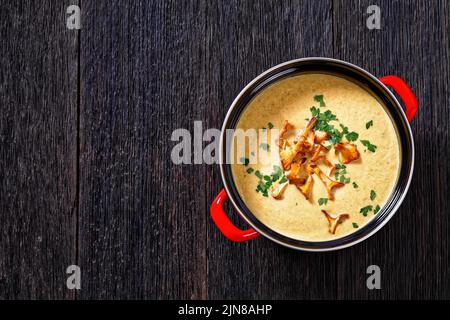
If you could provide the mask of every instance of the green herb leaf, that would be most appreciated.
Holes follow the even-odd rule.
[[[336,115],[335,115],[330,111],[332,110],[327,110],[323,113],[320,113],[318,116],[318,120],[326,121],[330,121],[335,120],[337,119]]]
[[[313,106],[313,107],[310,108],[310,110],[313,116],[317,117],[320,113],[320,110],[317,108]]]
[[[274,172],[271,174],[272,178],[272,181],[276,181],[283,175],[283,171],[282,171],[281,167],[280,167],[276,165],[274,165],[273,168]]]
[[[337,129],[333,129],[335,130],[328,132],[330,136],[330,140],[333,144],[337,144],[341,142],[343,136]]]
[[[265,182],[262,180],[261,179],[258,183],[257,189],[258,187],[261,191],[265,191],[267,189],[266,186]]]
[[[373,190],[371,190],[370,193],[370,199],[373,201],[376,197],[376,192]]]
[[[327,198],[319,198],[318,201],[319,206],[327,204],[328,200]]]
[[[260,144],[260,148],[261,148],[266,151],[269,151],[270,147],[270,145],[266,143],[262,143]]]
[[[317,118],[316,123],[313,130],[326,132],[329,136],[329,141],[333,144],[340,143],[344,135],[348,133],[348,129],[342,125],[340,126],[344,129],[343,133],[333,126],[335,125],[330,124],[330,121],[337,120],[337,117],[329,110],[324,111],[326,112],[321,113],[319,109],[314,106],[310,108],[311,114]],[[351,134],[350,138],[355,135]]]
[[[339,169],[344,169],[347,167],[343,164],[338,164],[340,163],[336,164],[336,169],[341,170]]]
[[[359,228],[358,224],[354,222],[352,224],[353,228],[356,228],[354,229]]]
[[[345,125],[340,124],[340,128],[341,127],[343,131],[341,132],[344,134],[348,134],[349,133],[348,128],[348,127],[343,126]]]
[[[271,129],[275,126],[270,122],[269,121],[267,125],[269,129]]]
[[[256,190],[256,192],[260,192],[263,196],[267,197],[268,196],[268,192],[273,183],[281,178],[280,183],[283,183],[288,181],[287,177],[283,176],[283,171],[280,166],[276,165],[273,166],[274,172],[270,175],[264,175],[258,170],[255,171],[255,175],[259,178],[258,184]]]
[[[325,105],[325,103],[323,99],[323,95],[316,95],[315,97],[314,95],[314,99],[315,101],[320,103],[320,107],[324,107]]]
[[[360,213],[364,214],[363,215],[363,216],[367,216],[368,212],[371,211],[372,211],[373,207],[372,205],[369,205],[360,209]]]
[[[281,167],[277,165],[274,165],[273,167],[274,173],[281,175],[283,172]]]
[[[250,174],[255,170],[252,168],[248,168],[247,171],[248,174]]]
[[[356,182],[354,182],[352,183],[354,188],[358,188],[358,186]]]
[[[244,157],[241,157],[240,160],[240,162],[246,166],[248,166],[249,162],[249,159]]]
[[[354,132],[349,132],[351,133],[347,133],[345,136],[348,141],[353,141],[357,140],[359,136],[358,133]]]
[[[370,143],[370,141],[366,140],[361,140],[361,143],[365,146],[366,146],[369,151],[374,152],[376,151],[377,148],[378,147]]]
[[[376,206],[373,212],[375,213],[373,214],[377,214],[380,210],[380,207],[381,206],[377,205]]]
[[[372,125],[373,127],[373,120],[370,120],[370,121],[366,123],[366,129],[369,129]]]

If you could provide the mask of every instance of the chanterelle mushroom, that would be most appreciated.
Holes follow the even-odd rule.
[[[304,169],[303,167],[304,159],[300,162],[296,162],[292,163],[291,168],[291,169],[287,175],[288,176],[286,176],[291,184],[303,184],[307,181],[308,174]]]
[[[286,150],[284,150],[280,151],[280,159],[284,170],[289,170],[290,167],[295,158],[300,152],[304,151],[304,138],[299,139],[296,144],[295,142],[293,147]]]
[[[339,159],[343,164],[347,164],[355,160],[359,159],[360,155],[356,145],[355,144],[347,143],[339,143],[334,146],[335,149],[339,151]]]
[[[293,126],[287,121],[289,120],[285,120],[279,134],[278,144],[280,148],[284,149],[286,146],[288,144],[286,138],[285,140],[285,135],[288,131],[293,129]]]
[[[334,216],[329,213],[325,210],[321,210],[325,215],[329,223],[329,232],[333,234],[335,234],[336,229],[340,221],[349,218],[349,215],[345,213],[340,214],[336,216]]]
[[[282,165],[284,170],[289,170],[291,164],[299,153],[306,152],[310,152],[312,147],[311,143],[307,142],[307,139],[311,130],[312,130],[318,118],[314,117],[309,120],[309,121],[305,129],[296,142],[293,147],[285,150],[280,150],[280,157]],[[285,143],[282,144],[285,145]]]
[[[313,180],[312,175],[309,175],[305,183],[301,185],[299,184],[296,185],[297,187],[305,197],[307,201],[309,199],[312,188]]]
[[[326,164],[325,165],[329,168],[327,175],[327,176],[331,177],[334,172],[336,168],[336,166],[329,161],[326,157],[325,155],[320,155],[315,162],[315,163],[319,163],[319,161],[324,161],[322,162]]]
[[[282,198],[283,194],[287,187],[289,183],[287,180],[286,182],[282,183],[277,183],[271,186],[270,188],[270,192],[273,198],[277,199],[278,200]]]
[[[329,138],[329,134],[327,132],[321,131],[316,131],[315,134],[314,142],[318,144],[319,144],[328,139]]]
[[[325,186],[327,190],[328,195],[328,199],[333,200],[334,198],[333,191],[332,193],[333,188],[337,188],[342,187],[346,184],[339,182],[335,181],[330,178],[321,170],[315,165],[311,165],[312,169],[313,169],[315,174],[319,177]]]
[[[322,152],[328,152],[328,149],[323,146],[323,145],[320,144],[315,148],[313,156],[311,157],[311,161],[314,162],[316,162],[319,158],[320,157]]]
[[[310,132],[313,128],[317,120],[317,118],[316,117],[312,117],[308,122],[306,127],[302,135],[305,138],[307,138]]]

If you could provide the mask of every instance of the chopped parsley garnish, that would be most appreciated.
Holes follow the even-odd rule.
[[[358,224],[354,222],[352,224],[353,228],[356,228],[354,229],[359,228]]]
[[[336,114],[335,116],[330,110],[327,110],[323,113],[319,113],[318,116],[318,120],[321,121],[328,121],[337,120]]]
[[[273,166],[274,171],[271,175],[272,179],[273,182],[277,181],[283,174],[283,172],[281,168],[282,167],[280,167],[276,165]]]
[[[348,129],[349,128],[343,125],[341,123],[340,126],[342,129],[342,133],[344,134],[348,134],[349,133]]]
[[[266,143],[262,143],[260,144],[260,148],[261,148],[266,151],[269,151],[270,147],[270,145]]]
[[[274,171],[272,174],[268,175],[264,175],[258,170],[255,171],[255,174],[259,179],[256,191],[261,193],[262,195],[266,197],[268,196],[268,192],[273,183],[279,180],[280,179],[279,183],[283,183],[289,180],[283,175],[284,174],[280,166],[274,165],[273,167]]]
[[[316,95],[315,97],[314,95],[314,99],[315,101],[320,103],[320,107],[324,107],[325,105],[325,103],[323,99],[323,95]]]
[[[282,173],[283,172],[281,167],[277,165],[274,165],[273,168],[276,173]]]
[[[349,132],[351,133],[347,133],[345,136],[348,141],[353,141],[357,140],[359,136],[358,133],[354,132]]]
[[[313,116],[317,117],[320,113],[320,110],[317,108],[313,106],[310,108],[310,110]]]
[[[250,174],[255,170],[252,168],[248,168],[247,171],[248,174]]]
[[[267,126],[270,130],[271,129],[275,126],[270,122],[268,122]]]
[[[370,199],[373,201],[376,197],[376,192],[373,190],[371,190],[370,193]]]
[[[350,178],[345,176],[347,174],[346,167],[345,165],[339,163],[335,165],[335,170],[334,175],[336,180],[337,179],[339,182],[347,184],[350,183]]]
[[[377,206],[375,207],[373,212],[375,213],[373,214],[377,214],[380,210],[380,206],[379,205],[375,205]]]
[[[361,140],[361,143],[365,146],[366,146],[369,151],[374,152],[376,151],[377,147],[377,146],[370,143],[370,141],[366,140]]]
[[[352,183],[354,188],[358,188],[358,186],[356,182],[354,182]]]
[[[327,132],[330,137],[329,140],[334,144],[338,143],[342,140],[343,134],[336,128],[331,124],[329,122],[337,119],[336,115],[333,114],[329,109],[322,113],[319,109],[314,106],[310,108],[311,114],[317,118],[315,126],[314,125],[314,130]]]
[[[249,159],[244,157],[241,157],[240,160],[240,162],[246,166],[248,166],[249,162]]]
[[[358,133],[354,132],[355,131],[349,132],[349,131],[348,127],[343,126],[345,125],[340,124],[340,125],[342,129],[342,133],[348,141],[354,141],[358,139],[359,135]]]
[[[310,109],[312,115],[317,118],[316,123],[313,130],[326,132],[329,136],[329,140],[332,144],[336,144],[341,142],[341,141],[344,136],[349,141],[353,141],[358,140],[359,134],[353,131],[351,133],[348,128],[341,124],[340,125],[342,132],[329,122],[338,120],[336,116],[329,110],[324,111],[326,112],[321,112],[319,108],[313,106]]]
[[[373,207],[372,205],[369,205],[360,209],[360,213],[364,214],[363,215],[363,216],[367,216],[368,212],[372,211]]]
[[[370,120],[370,121],[366,123],[366,129],[369,129],[372,125],[373,127],[373,120]]]
[[[319,198],[318,201],[319,206],[321,206],[327,204],[328,200],[327,198]]]

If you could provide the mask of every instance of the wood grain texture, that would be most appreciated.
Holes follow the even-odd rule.
[[[447,1],[363,1],[343,1],[334,1],[334,44],[336,57],[356,64],[379,76],[391,74],[398,75],[410,84],[419,101],[419,111],[412,122],[416,150],[415,171],[409,192],[403,204],[395,216],[381,231],[365,242],[340,253],[338,260],[338,299],[364,299],[380,298],[387,299],[433,299],[450,297],[450,260],[449,249],[450,241],[448,188],[449,168],[445,159],[449,159],[450,90],[448,84],[450,80],[449,60],[450,56],[449,30],[450,24],[449,6]],[[382,271],[382,290],[368,291],[365,286],[365,268],[371,264],[379,265]],[[381,10],[381,30],[369,30],[365,27],[366,9],[370,4],[377,4]]]
[[[64,1],[3,1],[0,7],[0,33],[2,41],[0,47],[0,264],[0,299],[70,299],[74,295],[66,287],[66,268],[75,262],[76,184],[77,59],[77,33],[66,29]]]
[[[81,102],[80,217],[80,266],[84,271],[81,298],[151,298],[206,298],[206,224],[207,202],[204,194],[206,169],[201,166],[175,166],[170,159],[170,152],[173,145],[170,141],[172,131],[177,128],[191,128],[194,119],[204,119],[210,110],[206,108],[207,84],[203,79],[207,65],[205,53],[205,2],[153,1],[83,1],[84,27],[81,39]]]

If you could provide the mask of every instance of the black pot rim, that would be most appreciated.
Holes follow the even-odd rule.
[[[404,111],[399,102],[389,89],[378,79],[367,71],[353,64],[340,60],[321,57],[310,57],[288,61],[275,66],[264,72],[252,80],[238,95],[229,108],[222,127],[220,143],[220,170],[225,189],[234,207],[242,218],[259,233],[275,242],[287,247],[304,251],[331,251],[345,248],[356,244],[370,237],[383,227],[394,215],[405,198],[411,182],[414,166],[414,141],[411,128]],[[269,228],[254,216],[244,203],[236,189],[231,172],[231,167],[225,159],[226,151],[226,129],[233,129],[242,111],[251,99],[265,87],[285,77],[303,73],[325,73],[344,77],[368,89],[376,97],[380,99],[396,129],[400,146],[400,173],[394,190],[380,211],[374,218],[356,231],[343,237],[327,241],[306,241],[294,239],[283,235]]]

